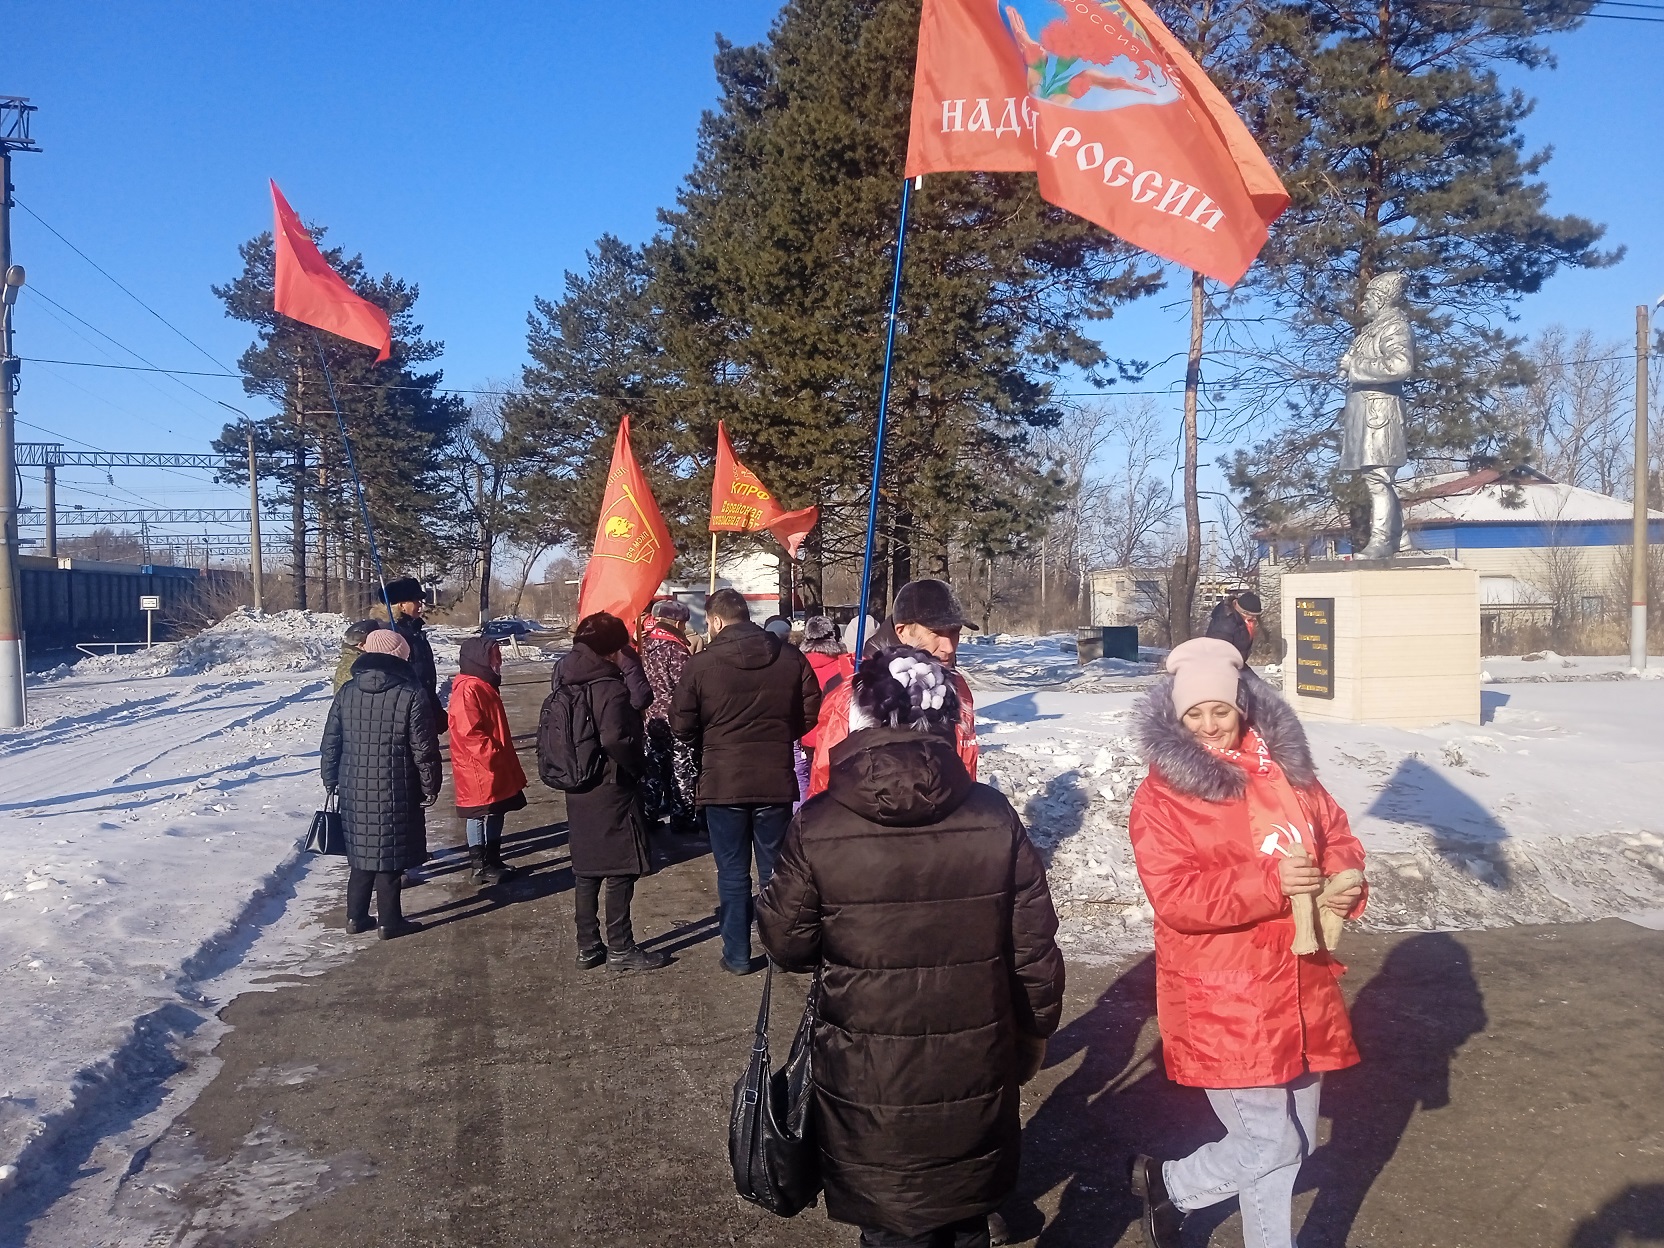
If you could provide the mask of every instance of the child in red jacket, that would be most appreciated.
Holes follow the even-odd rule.
[[[497,640],[478,636],[462,641],[459,673],[452,681],[448,714],[457,814],[465,820],[474,883],[494,884],[517,873],[501,860],[500,843],[506,813],[524,808],[526,777],[518,760],[500,691],[501,653]]]
[[[1364,868],[1364,856],[1343,812],[1317,780],[1305,734],[1291,709],[1266,684],[1244,671],[1240,651],[1224,639],[1198,638],[1173,649],[1167,661],[1168,673],[1135,709],[1135,732],[1150,770],[1134,797],[1129,824],[1138,871],[1154,912],[1158,1015],[1168,1075],[1177,1083],[1203,1088],[1228,1134],[1177,1161],[1135,1158],[1131,1186],[1144,1201],[1143,1231],[1150,1248],[1178,1248],[1183,1214],[1235,1197],[1240,1200],[1245,1248],[1291,1248],[1293,1188],[1301,1165],[1315,1143],[1321,1075],[1359,1062],[1337,977],[1345,970],[1327,951],[1296,955],[1292,907],[1316,897],[1338,917],[1357,917],[1364,889],[1339,880],[1325,892],[1324,879]]]

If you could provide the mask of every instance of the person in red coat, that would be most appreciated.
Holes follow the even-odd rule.
[[[1227,641],[1201,637],[1173,649],[1166,662],[1168,673],[1134,709],[1134,732],[1150,770],[1133,798],[1129,830],[1140,877],[1155,914],[1157,1009],[1167,1073],[1175,1082],[1204,1089],[1227,1135],[1182,1159],[1163,1162],[1141,1155],[1133,1161],[1132,1190],[1144,1200],[1143,1231],[1150,1248],[1178,1248],[1183,1214],[1238,1196],[1246,1248],[1291,1248],[1292,1195],[1299,1168],[1315,1142],[1321,1075],[1359,1062],[1338,980],[1345,968],[1328,952],[1295,956],[1291,899],[1321,894],[1325,877],[1364,866],[1364,855],[1345,814],[1318,781],[1304,732],[1291,709],[1263,682],[1243,669],[1241,653]],[[1323,898],[1341,917],[1357,917],[1365,903],[1361,885]]]
[[[458,814],[465,822],[473,882],[492,885],[517,873],[501,860],[500,843],[506,813],[524,808],[526,777],[518,759],[501,694],[501,653],[498,641],[483,637],[465,638],[460,647],[459,674],[453,678],[448,712],[455,797]]]

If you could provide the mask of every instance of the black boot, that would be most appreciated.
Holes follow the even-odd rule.
[[[578,969],[585,970],[592,969],[607,961],[607,951],[604,945],[598,944],[591,947],[578,949],[576,956],[576,965]]]
[[[670,960],[669,955],[659,951],[646,951],[632,941],[628,945],[617,950],[608,949],[606,956],[606,962],[609,969],[617,971],[629,971],[659,969],[669,964]]]
[[[1160,1161],[1145,1155],[1139,1155],[1134,1158],[1131,1169],[1130,1184],[1133,1194],[1143,1201],[1141,1227],[1147,1248],[1180,1248],[1180,1229],[1185,1215],[1173,1205],[1166,1189]]]
[[[499,880],[513,878],[520,874],[518,870],[507,865],[501,857],[500,836],[494,836],[489,838],[485,847],[485,855],[488,866],[496,872]]]
[[[473,869],[470,877],[473,883],[480,886],[488,886],[496,883],[503,877],[492,864],[487,846],[469,845],[469,858]]]

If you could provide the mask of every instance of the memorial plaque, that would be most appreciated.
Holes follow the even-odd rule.
[[[1295,691],[1298,696],[1328,699],[1334,699],[1334,598],[1297,598],[1295,605],[1296,636],[1295,641]]]

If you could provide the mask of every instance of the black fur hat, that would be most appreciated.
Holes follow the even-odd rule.
[[[426,598],[425,590],[420,581],[413,577],[404,577],[386,583],[385,590],[388,602],[395,604],[406,602],[425,602]]]
[[[891,614],[894,624],[898,626],[913,623],[921,624],[939,633],[957,627],[980,631],[977,625],[969,620],[962,606],[949,585],[941,580],[926,578],[908,582],[897,592]]]
[[[373,618],[366,618],[349,625],[345,631],[343,639],[346,644],[361,647],[365,639],[373,632],[386,626],[380,621]]]

